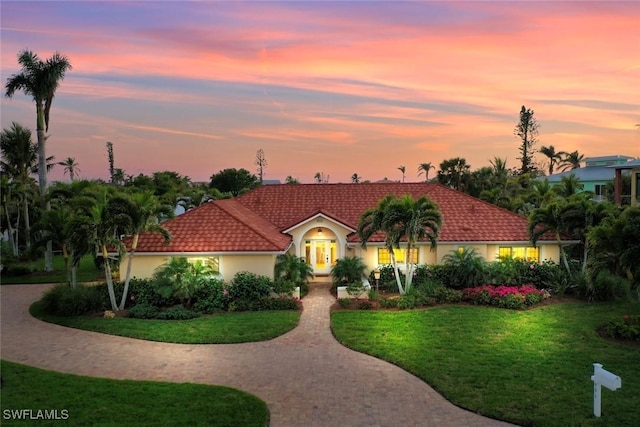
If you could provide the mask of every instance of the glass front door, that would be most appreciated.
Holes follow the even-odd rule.
[[[329,274],[332,266],[333,266],[338,258],[336,240],[309,240],[305,242],[305,252],[307,263],[313,267],[314,274]]]

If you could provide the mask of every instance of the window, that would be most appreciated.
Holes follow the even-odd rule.
[[[378,248],[378,264],[392,264],[390,253],[386,248]],[[401,264],[405,262],[405,255],[407,251],[406,249],[394,249],[394,255],[397,263]],[[417,264],[419,259],[418,254],[418,248],[411,248],[409,262],[413,264]]]
[[[595,184],[594,187],[595,198],[593,198],[597,201],[602,201],[605,197],[606,189],[606,185],[600,184]]]
[[[528,261],[531,262],[539,262],[539,247],[499,247],[499,252],[498,254],[499,258],[510,258]]]
[[[210,257],[191,257],[187,258],[187,259],[190,264],[197,264],[195,263],[200,262],[204,265],[210,266],[216,273],[220,273],[219,264],[219,257],[217,256],[212,256]]]

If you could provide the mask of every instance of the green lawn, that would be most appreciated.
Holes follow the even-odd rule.
[[[59,317],[46,315],[41,312],[39,301],[31,306],[30,311],[32,315],[45,321],[74,328],[121,336],[154,341],[191,344],[224,344],[263,341],[271,339],[290,331],[297,326],[300,316],[300,311],[265,311],[229,313],[186,320],[166,320],[123,318],[106,319],[101,317]]]
[[[595,331],[598,326],[623,315],[640,313],[640,303],[601,304],[570,303],[545,306],[526,311],[519,311],[471,306],[450,306],[403,312],[336,311],[332,313],[332,328],[337,339],[349,347],[396,364],[423,379],[455,404],[490,417],[528,426],[640,426],[640,347],[615,343],[600,338]],[[590,380],[596,361],[622,378],[622,387],[614,392],[602,388],[602,418],[596,419],[593,415],[593,384]]]
[[[191,384],[187,383],[180,384],[153,382],[100,379],[46,371],[2,360],[0,366],[3,382],[0,391],[3,426],[25,426],[29,425],[48,426],[121,426],[125,425],[148,426],[268,426],[270,414],[265,403],[253,395],[227,387]],[[33,416],[37,416],[37,410],[48,411],[57,410],[58,418],[65,416],[69,419],[54,421],[32,420],[7,420],[7,411],[31,409]],[[114,361],[115,370],[118,362]]]
[[[32,272],[31,274],[20,276],[9,276],[2,274],[0,281],[1,284],[31,284],[54,283],[62,283],[66,282],[66,274],[64,266],[64,260],[62,256],[54,256],[53,263],[54,271],[50,272],[44,272],[44,258],[33,262],[23,263],[31,268]],[[87,282],[104,281],[104,274],[94,266],[93,256],[85,256],[80,262],[77,273],[77,278],[78,282]]]

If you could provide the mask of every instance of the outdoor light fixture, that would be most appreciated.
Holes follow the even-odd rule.
[[[378,268],[374,270],[374,278],[376,282],[376,296],[378,295],[379,289],[379,281],[381,273],[379,268]]]
[[[323,233],[323,232],[322,228],[318,228],[317,232],[319,236],[320,234],[320,237]]]

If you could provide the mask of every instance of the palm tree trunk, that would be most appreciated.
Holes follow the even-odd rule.
[[[560,234],[556,233],[557,240],[561,258],[562,258],[563,262],[568,273],[570,274],[570,268],[567,259],[566,254],[562,246],[561,241]]]
[[[29,211],[29,207],[27,198],[25,192],[23,203],[24,214],[25,218],[24,217],[25,229],[26,248],[28,252],[29,251],[31,247],[31,235],[30,228]]]
[[[128,260],[123,293],[120,305],[120,310],[124,310],[130,282],[132,264],[134,255],[137,248],[138,241],[139,237],[139,233],[136,233],[133,238],[131,249],[128,255]]]
[[[102,244],[102,253],[108,291],[109,296],[112,309],[115,312],[119,311],[116,301],[115,293],[114,291],[113,280],[109,263],[108,254],[106,245]]]
[[[394,270],[396,281],[400,294],[405,294],[405,290],[402,285],[398,268],[395,256],[393,249],[391,249],[390,254]]]
[[[45,145],[46,141],[45,131],[44,108],[43,101],[37,101],[37,132],[38,154],[38,175],[40,195],[44,201],[47,185],[47,176],[46,153]],[[48,240],[45,255],[45,264],[44,269],[48,272],[53,271],[53,257],[52,242]],[[46,205],[46,210],[50,210],[51,206],[48,201]]]
[[[69,262],[69,253],[68,253],[66,245],[62,244],[62,250],[64,262],[65,271],[67,282],[67,284],[71,286],[73,288],[75,288],[75,284],[71,282],[71,278]]]
[[[18,248],[18,244],[17,240],[15,236],[15,229],[12,227],[7,206],[5,205],[4,209],[6,218],[7,220],[7,226],[9,238],[12,248],[12,254],[17,257],[19,254]]]

